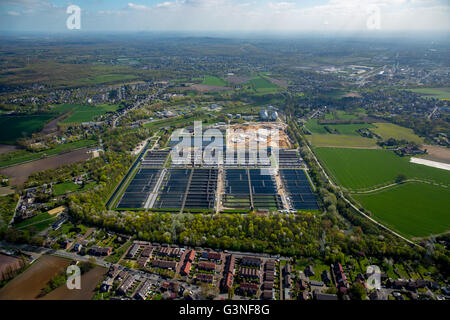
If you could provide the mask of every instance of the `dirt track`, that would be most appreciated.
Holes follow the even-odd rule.
[[[229,87],[213,86],[207,85],[195,84],[190,87],[200,92],[207,92],[224,91],[231,90],[231,88]]]
[[[14,151],[18,150],[20,149],[16,146],[12,145],[6,145],[0,144],[0,155],[3,154]]]
[[[272,83],[276,85],[285,89],[287,89],[289,85],[287,81],[286,80],[282,80],[271,78],[267,78],[267,80],[268,80]]]
[[[45,125],[44,126],[40,133],[45,135],[51,133],[52,133],[58,130],[58,123],[63,120],[66,116],[67,115],[63,115],[59,117],[52,120]]]
[[[241,84],[249,81],[252,78],[248,77],[233,76],[229,76],[225,79],[229,82],[233,84]]]

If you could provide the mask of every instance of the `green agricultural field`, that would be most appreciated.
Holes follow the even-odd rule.
[[[423,144],[424,142],[423,138],[420,137],[415,134],[412,129],[407,128],[399,126],[395,124],[389,123],[375,123],[375,128],[372,128],[372,131],[381,136],[383,140],[388,140],[386,139],[393,138],[399,140],[405,140],[419,144]]]
[[[448,209],[450,206],[450,189],[438,186],[422,183],[408,183],[378,192],[374,194],[356,195],[352,195],[363,207],[370,211],[373,217],[388,226],[409,237],[423,237],[444,232],[450,230],[450,216]]]
[[[62,114],[70,112],[69,117],[63,120],[62,123],[78,123],[87,122],[95,120],[95,118],[108,112],[112,112],[116,111],[119,107],[118,105],[100,105],[92,106],[88,105],[72,104],[64,104],[58,105],[52,111]]]
[[[204,124],[216,122],[216,118],[211,116],[205,112],[201,114],[190,117],[186,117],[182,116],[172,118],[157,120],[144,124],[144,127],[154,130],[160,129],[166,127],[172,127],[181,128],[185,126],[193,125],[193,121],[203,121],[208,120]]]
[[[0,83],[11,85],[15,84],[18,85],[30,84],[38,82],[49,85],[55,88],[62,87],[73,87],[91,85],[96,85],[104,83],[122,82],[128,80],[139,78],[141,73],[130,66],[112,66],[92,65],[88,63],[59,63],[54,61],[54,59],[39,59],[38,57],[35,61],[22,68],[18,68],[12,72],[7,70],[10,68],[3,68],[0,72]]]
[[[281,89],[279,87],[268,80],[262,77],[258,77],[252,79],[246,83],[252,86],[256,92],[261,93],[272,93],[277,92]]]
[[[325,128],[325,126],[332,130],[337,130],[339,134],[346,135],[355,135],[359,136],[358,130],[364,128],[374,128],[374,125],[370,124],[350,124],[328,125],[322,125],[318,124],[318,119],[311,119],[306,122],[305,126],[311,133],[316,134],[326,134],[329,132]]]
[[[399,174],[403,174],[410,178],[415,178],[423,180],[430,180],[447,185],[450,185],[450,172],[445,170],[414,164],[409,162],[409,157],[400,157],[391,151],[378,149],[361,149],[339,148],[315,148],[314,151],[317,156],[328,172],[336,183],[353,190],[369,188],[393,182]]]
[[[439,99],[446,100],[450,99],[450,87],[445,87],[443,88],[416,88],[406,89],[408,90],[417,93],[422,94],[422,97]]]
[[[59,154],[75,150],[81,148],[95,145],[98,141],[87,139],[74,142],[64,144],[60,144],[51,149],[43,151],[37,152],[29,152],[25,150],[21,150],[15,151],[0,155],[0,167],[10,166],[24,162],[36,160],[41,158]]]
[[[216,86],[221,87],[225,87],[226,85],[225,81],[217,77],[213,76],[205,76],[205,77],[202,83],[203,85]]]
[[[305,128],[309,130],[311,133],[316,134],[325,134],[329,133],[325,130],[324,126],[318,124],[318,120],[316,119],[309,119],[305,124]]]
[[[376,140],[354,135],[325,134],[314,134],[306,136],[309,142],[315,147],[336,147],[359,148],[377,148]]]
[[[49,120],[54,116],[49,114],[41,114],[39,115],[9,116],[5,115],[0,116],[0,143],[7,144],[14,144],[19,138],[30,137],[32,133],[40,131],[48,120]]]
[[[360,116],[365,116],[366,114],[365,110],[361,109],[362,110],[358,109],[355,113],[350,113],[343,110],[335,110],[332,112],[330,112],[325,115],[325,119],[329,120],[333,120],[337,119],[342,120],[356,120],[360,118]]]

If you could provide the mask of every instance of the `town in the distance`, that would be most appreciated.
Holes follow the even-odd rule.
[[[148,34],[144,33],[131,36],[79,35],[26,36],[0,35],[0,300],[450,300],[450,188],[450,42],[446,39],[383,37],[317,37],[305,34],[297,37],[227,37]]]

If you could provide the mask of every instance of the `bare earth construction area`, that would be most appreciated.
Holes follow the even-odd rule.
[[[79,150],[51,157],[38,160],[7,168],[0,170],[0,173],[9,177],[11,177],[11,184],[16,186],[23,185],[31,174],[40,171],[57,168],[61,166],[89,159],[92,156],[87,152],[90,148],[85,148]]]
[[[445,147],[429,145],[423,145],[422,148],[427,150],[427,154],[423,158],[434,161],[450,164],[450,149]]]
[[[65,259],[53,256],[43,256],[25,271],[10,282],[6,286],[0,290],[0,300],[32,300],[37,299],[37,297],[40,293],[42,289],[52,277],[65,268],[70,264],[70,260]]]
[[[97,285],[103,278],[107,270],[104,268],[96,267],[81,276],[81,290],[69,290],[66,285],[60,287],[51,292],[42,298],[42,300],[91,300],[95,293],[95,289]]]

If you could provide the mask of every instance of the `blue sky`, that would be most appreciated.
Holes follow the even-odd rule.
[[[450,0],[274,0],[103,0],[0,0],[0,30],[13,31],[53,31],[57,32],[66,30],[66,22],[68,15],[65,10],[71,3],[81,7],[81,26],[84,31],[237,31],[306,31],[310,30],[325,31],[330,30],[343,31],[368,30],[368,19],[373,19],[377,11],[380,30],[394,31],[403,30],[429,30],[450,31]]]

